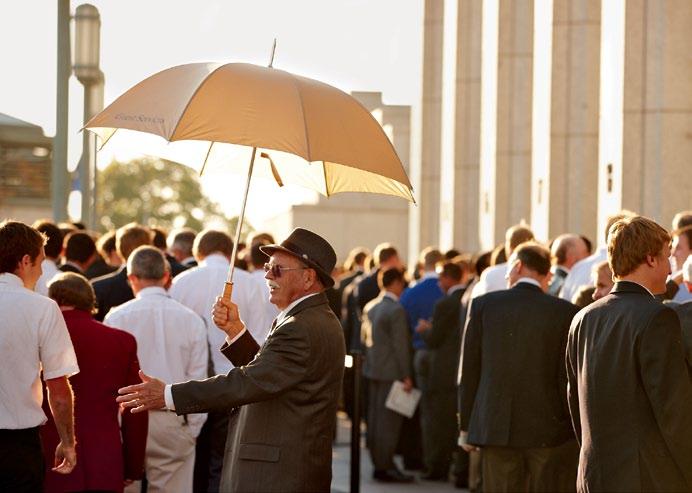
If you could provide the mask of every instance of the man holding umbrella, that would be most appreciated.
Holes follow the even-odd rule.
[[[267,283],[270,287],[270,301],[281,310],[274,322],[266,343],[260,348],[246,329],[236,306],[228,300],[219,298],[214,306],[214,323],[228,335],[221,351],[237,366],[228,373],[205,380],[170,385],[142,373],[143,383],[121,389],[118,400],[136,412],[167,407],[179,414],[240,409],[229,430],[221,489],[227,491],[329,491],[331,481],[331,445],[342,378],[345,349],[341,326],[329,307],[324,290],[334,284],[330,273],[336,261],[334,250],[325,239],[310,231],[298,228],[280,245],[267,245],[261,249],[271,257],[265,267]]]

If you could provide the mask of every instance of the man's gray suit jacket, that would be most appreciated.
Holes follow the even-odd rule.
[[[411,346],[410,337],[405,309],[400,304],[390,297],[380,295],[365,306],[363,317],[363,334],[365,339],[366,355],[364,374],[368,379],[383,381],[401,380],[412,375],[410,350]]]
[[[223,347],[222,351],[237,366],[225,375],[219,375],[203,381],[194,381],[173,385],[172,392],[176,413],[181,414],[228,410],[242,406],[235,424],[229,428],[221,486],[222,491],[245,492],[304,491],[329,491],[331,480],[332,439],[335,427],[336,413],[343,372],[345,347],[341,325],[330,309],[325,294],[317,294],[301,302],[272,330],[263,346],[259,349],[247,332],[232,345]],[[256,348],[258,352],[250,362]]]

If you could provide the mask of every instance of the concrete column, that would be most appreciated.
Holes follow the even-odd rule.
[[[442,48],[444,0],[425,0],[423,52],[423,70],[422,93],[419,134],[421,143],[412,146],[420,155],[419,169],[412,171],[415,194],[418,204],[411,212],[410,221],[410,238],[409,245],[411,258],[415,258],[419,250],[428,245],[436,245],[439,239],[440,183],[440,146],[441,126]]]
[[[479,215],[480,112],[481,82],[481,28],[482,0],[447,0],[445,6],[442,125],[440,199],[440,245],[444,250],[453,246],[464,251],[476,251],[479,247],[478,223]]]
[[[625,26],[623,132],[622,206],[653,218],[662,224],[669,224],[674,214],[691,206],[692,177],[690,159],[692,151],[692,4],[689,0],[627,0],[626,5]]]
[[[549,57],[549,70],[541,73],[540,80],[534,79],[534,110],[539,99],[547,98],[548,108],[539,118],[547,118],[545,126],[534,120],[533,150],[534,174],[532,186],[532,225],[539,238],[547,239],[565,232],[584,234],[593,239],[599,236],[596,225],[598,198],[598,135],[599,75],[601,0],[541,0],[547,6],[535,7],[537,37],[541,23],[550,22],[552,29],[548,42],[552,45],[549,53],[542,53],[538,47],[546,45],[535,40],[534,64],[539,65],[539,57]],[[552,7],[552,19],[541,18],[547,11],[546,7]]]
[[[530,220],[531,174],[532,76],[533,52],[533,0],[485,0],[483,4],[483,73],[481,157],[481,196],[480,229],[482,248],[490,248],[502,239],[507,228],[523,219]],[[490,67],[496,59],[496,69]]]

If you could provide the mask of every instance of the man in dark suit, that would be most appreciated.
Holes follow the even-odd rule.
[[[122,491],[124,483],[143,478],[145,451],[147,436],[147,416],[128,413],[121,414],[114,397],[120,387],[137,383],[139,367],[135,338],[128,333],[108,327],[92,319],[95,299],[93,290],[86,278],[74,273],[63,273],[57,275],[49,284],[49,296],[58,303],[66,323],[81,372],[69,378],[75,397],[74,414],[78,461],[70,475],[57,474],[51,470],[55,450],[59,440],[55,424],[49,411],[45,414],[50,418],[41,431],[46,466],[45,491]],[[44,399],[44,411],[49,406]]]
[[[363,335],[366,351],[364,374],[369,380],[368,430],[367,440],[374,468],[373,479],[385,482],[412,482],[414,477],[402,473],[396,466],[393,459],[395,453],[404,416],[387,408],[385,404],[393,383],[397,381],[403,382],[405,391],[410,392],[413,386],[410,346],[410,335],[405,311],[399,303],[399,297],[405,288],[403,272],[395,267],[380,272],[379,279],[381,294],[365,306],[363,317]]]
[[[116,230],[116,249],[123,262],[122,266],[116,271],[107,275],[91,280],[97,299],[97,311],[95,318],[101,322],[112,308],[118,306],[134,298],[134,294],[128,283],[126,265],[129,255],[139,246],[151,244],[151,234],[148,229],[135,223],[130,223]]]
[[[242,407],[229,430],[221,487],[222,491],[330,491],[332,444],[345,355],[343,335],[339,322],[330,309],[324,291],[334,283],[330,275],[336,261],[336,255],[328,242],[313,232],[298,227],[281,245],[267,245],[262,250],[270,256],[266,277],[271,290],[270,299],[281,311],[264,345],[260,348],[245,328],[235,304],[220,297],[214,307],[214,323],[228,335],[222,351],[236,366],[229,373],[201,381],[192,381],[168,386],[160,380],[141,374],[144,383],[119,390],[123,395],[117,399],[135,412],[167,407],[180,414],[226,410]]]
[[[438,282],[445,296],[436,303],[433,312],[432,323],[420,324],[418,330],[430,351],[429,382],[429,393],[430,409],[434,418],[431,424],[429,442],[431,446],[430,453],[430,469],[423,479],[447,481],[453,452],[457,447],[457,378],[461,337],[460,316],[461,298],[465,291],[471,276],[469,263],[461,260],[449,260],[438,266]],[[466,468],[456,473],[464,477],[468,477],[468,455],[462,451],[466,457]]]
[[[569,407],[576,435],[581,445],[577,484],[578,491],[692,491],[692,384],[685,360],[679,319],[673,310],[655,299],[654,295],[666,292],[666,277],[670,274],[670,234],[649,218],[635,216],[622,219],[611,225],[608,238],[608,258],[616,283],[611,293],[579,312],[570,328],[566,359],[569,384],[568,389]]]
[[[96,244],[91,236],[85,232],[81,231],[75,231],[67,235],[63,241],[63,252],[64,262],[57,268],[63,272],[71,272],[83,275],[92,263],[96,260],[97,256]]]
[[[550,279],[550,252],[539,244],[528,242],[517,248],[508,261],[508,279],[511,289],[492,292],[474,299],[471,303],[465,329],[461,357],[461,373],[459,397],[460,443],[468,452],[476,446],[482,447],[483,490],[491,491],[574,491],[576,476],[577,446],[571,426],[566,400],[565,347],[570,323],[577,309],[570,303],[545,293]]]

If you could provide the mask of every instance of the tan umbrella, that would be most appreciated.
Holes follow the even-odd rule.
[[[303,185],[327,196],[342,192],[362,192],[392,195],[414,201],[410,182],[392,145],[380,125],[364,107],[351,96],[329,85],[277,69],[242,63],[193,63],[165,69],[135,85],[89,121],[85,127],[99,136],[104,144],[124,139],[143,153],[157,156],[190,166],[201,172],[205,169],[222,167],[248,174],[228,278],[227,287],[232,286],[233,270],[251,175],[264,176],[274,180],[281,186],[285,183]],[[258,149],[261,158],[255,167],[255,159]]]

